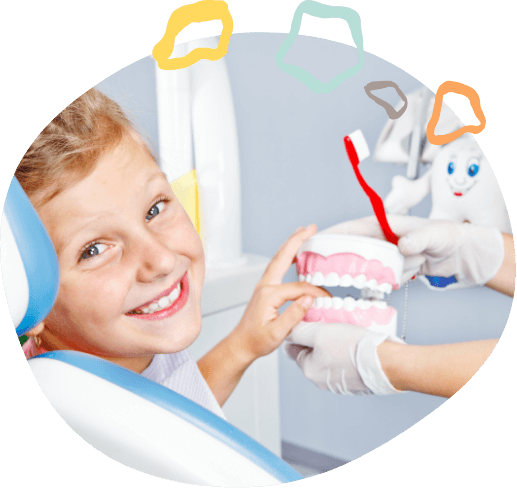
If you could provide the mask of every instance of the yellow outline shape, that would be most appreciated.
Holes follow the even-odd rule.
[[[173,11],[169,19],[165,33],[161,40],[154,47],[152,53],[153,58],[157,61],[159,68],[166,70],[174,70],[188,67],[202,59],[214,61],[220,59],[227,53],[230,38],[233,32],[233,19],[229,11],[228,6],[223,0],[203,0],[196,3],[183,6]],[[184,57],[168,59],[174,50],[176,36],[186,27],[194,22],[198,23],[210,21],[213,20],[221,20],[223,28],[217,49],[209,48],[196,48]]]
[[[478,134],[485,128],[486,123],[486,119],[482,110],[479,96],[475,90],[467,85],[458,82],[450,81],[445,81],[438,89],[435,98],[435,102],[431,118],[427,126],[427,138],[430,143],[434,145],[441,145],[446,144],[455,140],[467,132]],[[440,117],[443,100],[444,95],[450,92],[456,93],[467,97],[474,112],[481,125],[475,126],[471,125],[463,127],[449,134],[437,135],[434,132]]]

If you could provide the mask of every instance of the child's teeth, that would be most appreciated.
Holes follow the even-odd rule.
[[[332,307],[337,310],[343,307],[343,301],[341,298],[337,297],[333,297],[332,300]]]
[[[311,283],[312,278],[311,274],[307,274],[305,280],[306,282]]]
[[[168,298],[171,303],[175,301],[178,297],[180,292],[180,287],[179,285],[169,294]]]
[[[301,282],[305,281],[305,275],[299,275],[298,280],[299,278],[300,283]]]
[[[324,308],[329,309],[332,305],[332,298],[328,297],[324,297],[323,300],[323,304]]]
[[[314,302],[314,306],[317,308],[321,308],[323,304],[323,297],[316,297],[316,298]]]
[[[181,291],[181,285],[179,282],[176,287],[168,296],[162,297],[156,302],[151,303],[146,307],[140,310],[140,309],[135,310],[135,313],[146,314],[153,313],[157,311],[168,307],[178,298]]]

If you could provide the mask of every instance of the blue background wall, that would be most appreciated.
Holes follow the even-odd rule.
[[[343,136],[358,128],[362,130],[372,152],[381,129],[388,120],[385,110],[368,98],[363,88],[369,81],[388,80],[395,81],[406,94],[420,87],[420,83],[402,70],[368,53],[363,69],[331,93],[317,95],[275,66],[274,56],[286,35],[276,34],[239,34],[232,36],[226,60],[231,81],[238,128],[241,166],[243,251],[272,257],[282,243],[298,226],[316,223],[321,229],[342,221],[373,214],[369,202],[356,181],[343,147]],[[320,390],[303,377],[296,364],[280,353],[281,417],[282,439],[288,442],[345,460],[352,460],[379,446],[408,428],[443,403],[443,399],[415,393],[407,393],[382,397],[344,397]],[[485,288],[433,293],[417,280],[409,286],[407,341],[414,344],[437,344],[499,337],[507,321],[512,301],[507,297]],[[146,57],[98,84],[100,88],[130,112],[156,149],[158,145],[154,60]],[[315,38],[299,37],[285,61],[302,66],[326,82],[357,61],[357,51],[351,47]],[[392,176],[406,172],[392,165],[376,164],[369,158],[360,164],[365,180],[384,197],[389,192]],[[404,306],[404,290],[393,293],[390,304],[397,308],[401,318]],[[428,216],[431,203],[428,197],[412,211],[413,215]],[[383,98],[395,105],[399,99],[394,92],[384,91]],[[286,277],[286,281],[296,280],[293,268]]]

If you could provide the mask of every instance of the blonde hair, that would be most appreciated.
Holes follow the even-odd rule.
[[[15,173],[16,178],[36,206],[46,203],[62,191],[80,180],[92,172],[98,159],[102,153],[117,146],[126,135],[132,136],[136,140],[142,142],[133,125],[118,104],[93,87],[74,101],[49,123],[32,144],[21,161]]]

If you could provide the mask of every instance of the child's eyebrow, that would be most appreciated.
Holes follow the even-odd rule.
[[[56,251],[58,254],[72,244],[70,237],[72,235],[76,235],[88,227],[93,223],[97,223],[101,220],[106,220],[106,216],[100,215],[96,215],[88,218],[84,224],[75,228],[67,230],[67,234],[62,236],[60,234],[57,238],[57,241],[55,245]]]
[[[157,179],[164,179],[167,181],[164,173],[160,170],[161,171],[156,172],[149,176],[149,177],[147,180],[147,184],[151,183],[152,182]]]

